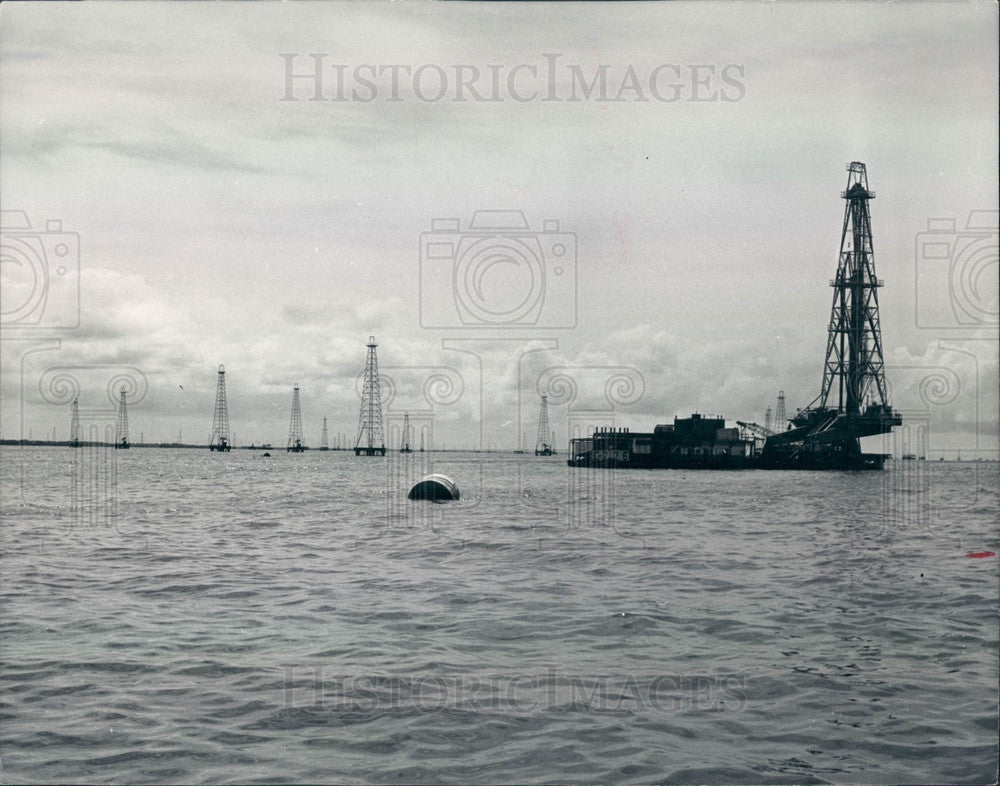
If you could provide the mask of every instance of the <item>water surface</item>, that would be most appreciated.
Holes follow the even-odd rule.
[[[568,470],[562,457],[444,454],[362,459],[338,452],[213,454],[195,450],[10,448],[3,450],[0,645],[0,749],[4,782],[87,782],[638,783],[978,783],[994,781],[997,767],[998,603],[997,558],[969,559],[969,551],[1000,551],[996,464],[898,462],[882,473],[635,471]],[[404,498],[411,482],[432,469],[452,475],[463,490],[458,504],[412,503]]]

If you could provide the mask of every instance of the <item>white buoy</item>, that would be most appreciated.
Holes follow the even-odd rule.
[[[419,481],[409,492],[408,498],[412,500],[422,500],[439,501],[458,500],[460,496],[459,489],[453,480],[442,474],[430,474]]]

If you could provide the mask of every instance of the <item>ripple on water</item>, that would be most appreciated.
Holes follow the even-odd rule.
[[[4,735],[3,776],[11,782],[479,782],[487,772],[495,782],[702,783],[988,782],[997,773],[997,561],[965,558],[970,548],[998,551],[996,478],[956,467],[926,467],[935,527],[906,519],[908,507],[887,505],[885,489],[904,485],[892,476],[803,473],[613,473],[614,488],[579,488],[598,476],[575,474],[561,463],[443,454],[435,467],[459,478],[482,478],[483,490],[469,504],[416,506],[399,493],[419,467],[396,455],[383,465],[318,451],[261,462],[255,454],[149,450],[118,457],[118,516],[111,527],[76,521],[65,452],[39,450],[23,483],[1,472],[0,720]],[[41,507],[10,502],[35,497],[47,500]],[[368,488],[371,493],[343,495],[343,488]]]

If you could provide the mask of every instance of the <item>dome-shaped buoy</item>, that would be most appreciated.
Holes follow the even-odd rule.
[[[430,474],[419,481],[409,492],[408,498],[412,500],[420,500],[441,501],[458,500],[460,495],[457,485],[447,476],[440,474]]]

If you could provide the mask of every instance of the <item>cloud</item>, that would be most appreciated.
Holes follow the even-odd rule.
[[[81,239],[83,324],[41,363],[134,364],[148,375],[152,392],[134,416],[151,434],[208,433],[217,365],[226,364],[236,434],[282,440],[292,383],[300,382],[308,431],[328,412],[332,431],[356,428],[356,385],[369,335],[375,334],[384,366],[456,367],[466,386],[461,400],[440,409],[452,441],[476,441],[481,422],[534,421],[538,407],[525,376],[550,366],[629,367],[642,372],[645,393],[624,412],[639,427],[696,409],[757,418],[783,388],[791,409],[806,405],[819,391],[847,161],[865,159],[878,197],[872,210],[888,360],[907,366],[947,362],[927,349],[937,337],[913,325],[914,239],[930,218],[996,206],[997,159],[996,84],[996,7],[936,6],[912,7],[748,6],[736,17],[727,6],[596,5],[585,20],[571,6],[385,5],[367,7],[263,6],[242,13],[209,4],[133,8],[95,4],[7,4],[2,10],[4,125],[0,193],[6,206],[27,210],[36,222],[55,216]],[[454,334],[420,328],[420,237],[437,217],[460,217],[465,228],[475,209],[524,209],[533,228],[552,218],[577,237],[578,326],[548,335],[560,346],[519,359],[531,341],[482,345],[476,355],[444,349],[441,342]],[[347,64],[544,65],[543,53],[559,53],[559,64],[646,71],[662,63],[745,65],[746,96],[734,103],[459,102],[285,102],[283,53],[327,52],[329,61]],[[996,371],[989,343],[979,346],[979,399],[988,401]],[[15,400],[21,356],[5,347],[3,402]],[[943,428],[969,431],[966,415],[935,410]],[[40,404],[25,416],[40,433],[53,414]],[[4,417],[4,436],[18,422]]]

